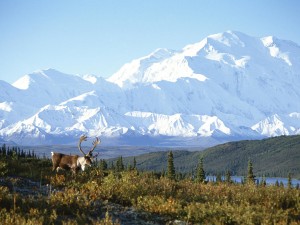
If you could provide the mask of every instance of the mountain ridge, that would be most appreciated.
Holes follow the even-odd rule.
[[[192,143],[199,145],[206,138],[210,137],[211,145],[231,140],[254,139],[280,135],[300,134],[300,105],[296,103],[300,97],[300,60],[300,48],[296,43],[279,39],[272,36],[257,38],[235,31],[227,31],[219,34],[210,35],[197,43],[188,45],[179,51],[164,49],[158,49],[148,55],[127,63],[118,71],[107,79],[90,75],[80,76],[67,74],[51,69],[34,72],[21,78],[11,85],[4,82],[0,83],[4,91],[0,93],[0,138],[20,144],[35,144],[51,143],[59,137],[74,140],[83,133],[92,136],[101,136],[113,139],[118,138],[148,136],[158,140],[158,146],[165,142],[160,137],[181,140],[185,138],[192,138]],[[130,141],[124,144],[135,144]],[[183,141],[183,146],[188,143]]]

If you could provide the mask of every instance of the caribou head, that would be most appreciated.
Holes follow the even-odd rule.
[[[87,135],[82,135],[84,136],[81,136],[78,143],[78,147],[83,156],[73,155],[66,155],[61,153],[51,152],[52,155],[53,171],[58,171],[59,169],[70,170],[75,174],[81,169],[83,172],[87,166],[91,166],[92,162],[93,159],[97,157],[99,153],[94,156],[93,157],[93,152],[97,145],[101,142],[99,138],[98,137],[93,141],[93,145],[89,152],[86,155],[82,149],[81,144],[82,142],[87,140]]]

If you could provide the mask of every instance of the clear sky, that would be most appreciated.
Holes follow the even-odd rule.
[[[185,46],[199,41],[211,34],[219,33],[228,30],[240,31],[252,36],[260,37],[272,35],[282,39],[291,40],[300,45],[300,0],[148,0],[11,0],[0,0],[0,79],[12,83],[24,75],[42,69],[53,68],[68,74],[92,74],[104,77],[109,77],[123,65],[132,60],[147,55],[158,48],[167,48],[175,50],[180,50]]]

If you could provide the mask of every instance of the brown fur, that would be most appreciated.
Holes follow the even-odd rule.
[[[81,158],[77,155],[67,155],[60,153],[52,153],[52,159],[53,167],[53,171],[58,170],[58,168],[60,168],[66,170],[72,170],[72,171],[75,175],[81,167],[81,165],[78,161],[79,158]],[[84,157],[86,161],[86,164],[89,165],[91,164],[91,161],[89,157]]]

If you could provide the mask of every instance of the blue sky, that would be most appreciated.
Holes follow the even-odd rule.
[[[24,75],[42,69],[53,68],[68,74],[92,74],[104,77],[108,77],[118,70],[122,65],[132,60],[146,55],[158,48],[167,48],[175,50],[180,50],[185,46],[199,41],[211,34],[223,32],[227,30],[240,31],[253,36],[260,37],[272,35],[282,39],[291,40],[300,45],[300,34],[299,23],[300,1],[296,0],[179,0],[118,0],[0,0],[0,79],[12,83]]]

